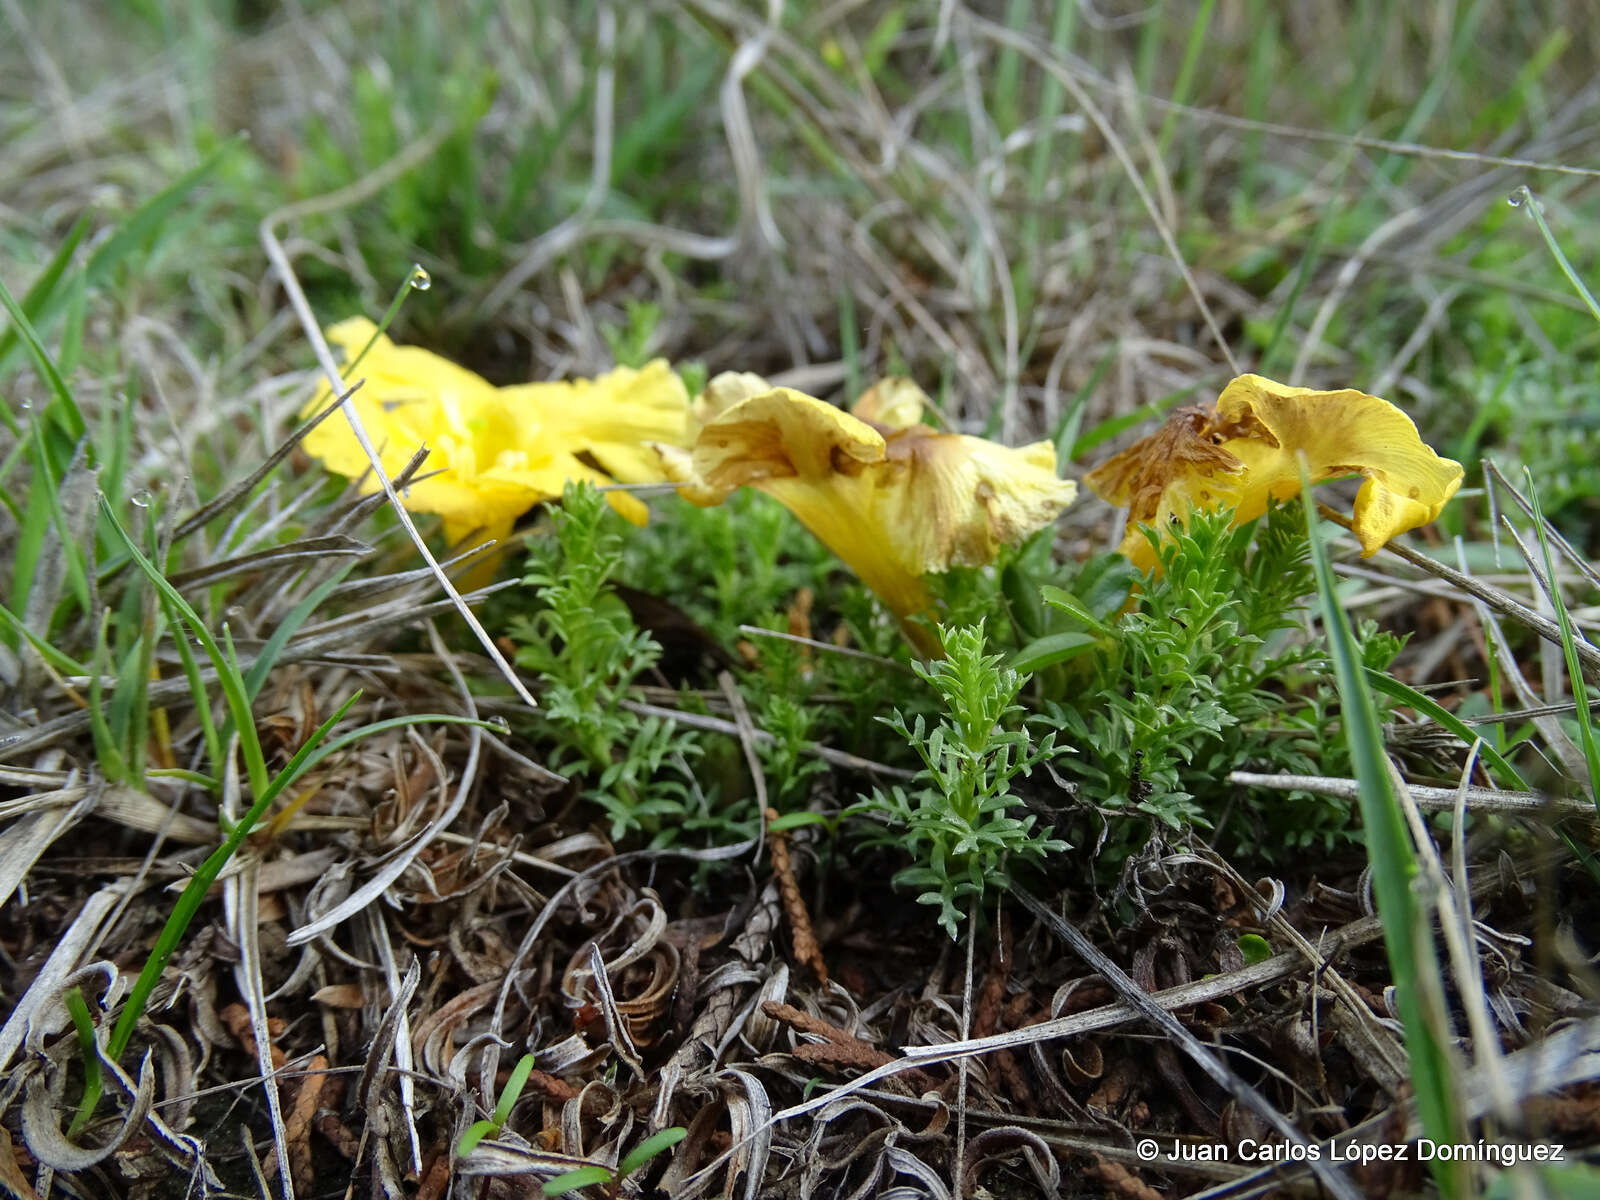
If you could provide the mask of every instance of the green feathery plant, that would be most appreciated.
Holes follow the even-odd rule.
[[[1305,598],[1316,590],[1303,529],[1278,509],[1234,529],[1230,513],[1199,513],[1158,545],[1162,569],[1146,578],[1129,603],[1127,562],[1113,555],[1086,564],[1072,589],[1044,588],[1045,605],[1056,611],[1051,631],[1022,649],[1015,662],[1034,669],[1051,668],[1040,721],[1080,751],[1059,761],[1060,772],[1078,784],[1080,797],[1107,818],[1138,813],[1167,828],[1210,827],[1237,790],[1225,782],[1230,771],[1250,765],[1259,769],[1327,773],[1326,753],[1340,745],[1328,669],[1322,648],[1289,633],[1303,622]],[[1349,837],[1349,803],[1323,797],[1275,795],[1236,826],[1248,852],[1269,854],[1319,841],[1326,847]],[[1112,865],[1142,844],[1149,823],[1113,820],[1105,835],[1102,857]],[[1400,640],[1367,632],[1364,665],[1381,671],[1400,649]]]
[[[1034,861],[1069,848],[1067,843],[1035,828],[1035,816],[1018,814],[1023,802],[1012,792],[1011,782],[1057,752],[1051,735],[1034,747],[1020,723],[1021,706],[1015,703],[1026,676],[1002,665],[1001,655],[986,655],[982,625],[966,628],[941,628],[945,659],[913,666],[943,702],[944,713],[931,729],[920,714],[909,725],[902,711],[880,720],[907,742],[924,763],[912,792],[898,786],[878,792],[847,810],[847,816],[870,818],[857,826],[864,844],[908,849],[917,862],[894,876],[895,884],[922,889],[917,901],[939,907],[939,923],[954,939],[963,904],[981,905],[987,886],[1004,888],[1012,861]]]
[[[525,582],[532,586],[539,609],[512,622],[511,634],[520,644],[515,661],[542,676],[542,714],[559,747],[558,769],[584,772],[591,783],[585,794],[608,813],[614,839],[639,829],[669,840],[685,810],[689,791],[681,767],[699,752],[695,737],[658,718],[640,716],[623,706],[636,679],[654,666],[660,655],[659,643],[639,628],[608,582],[623,558],[622,541],[603,495],[590,484],[568,483],[561,507],[553,512],[554,537],[536,548]]]
[[[826,549],[778,503],[756,492],[741,489],[721,505],[702,509],[671,495],[657,502],[658,518],[627,541],[616,577],[630,586],[666,600],[682,610],[726,648],[739,639],[739,626],[768,611],[783,611],[803,587],[819,591],[836,564]]]

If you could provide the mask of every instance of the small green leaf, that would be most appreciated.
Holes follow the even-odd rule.
[[[1078,580],[1081,604],[1102,621],[1111,622],[1127,602],[1134,586],[1140,580],[1142,572],[1128,559],[1119,553],[1112,552],[1088,561]]]
[[[1041,596],[1045,604],[1065,612],[1090,628],[1100,632],[1108,632],[1109,628],[1079,597],[1059,587],[1046,585],[1041,590]]]
[[[630,1176],[651,1159],[674,1146],[686,1138],[688,1130],[684,1127],[670,1127],[660,1131],[643,1141],[622,1159],[618,1168],[619,1175],[625,1178]]]
[[[479,1120],[470,1125],[462,1135],[457,1146],[457,1157],[464,1157],[472,1152],[483,1139],[498,1132],[494,1122],[487,1120]]]
[[[768,824],[768,832],[779,833],[806,826],[825,825],[830,824],[830,818],[821,813],[809,812],[796,812],[783,815]]]
[[[614,1175],[606,1168],[598,1166],[585,1166],[552,1178],[543,1184],[541,1190],[545,1196],[561,1196],[595,1184],[605,1184],[613,1181]]]
[[[525,1054],[512,1070],[494,1111],[493,1120],[497,1128],[503,1128],[510,1116],[530,1076],[534,1066],[534,1058],[532,1054]]]
[[[1258,934],[1248,933],[1238,937],[1236,944],[1244,958],[1247,965],[1255,965],[1273,957],[1273,951],[1269,942]]]
[[[1006,565],[1001,572],[1001,587],[1015,625],[1021,634],[1030,638],[1042,636],[1048,629],[1048,615],[1041,602],[1041,589],[1037,580],[1021,563],[1013,562]]]
[[[1036,639],[1016,652],[1008,664],[1012,669],[1021,673],[1033,673],[1082,654],[1096,645],[1099,639],[1092,635],[1075,632],[1061,632]]]

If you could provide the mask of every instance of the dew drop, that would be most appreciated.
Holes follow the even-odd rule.
[[[419,291],[428,291],[432,285],[431,275],[420,265],[414,265],[408,279],[408,283],[411,289]]]
[[[508,735],[511,731],[509,722],[505,717],[496,715],[488,718],[487,723],[497,734]]]
[[[33,407],[33,399],[26,397],[19,401],[19,407],[24,411],[31,411]]]
[[[129,500],[132,505],[139,508],[149,508],[152,502],[152,493],[147,489],[139,489],[130,496]]]
[[[1526,185],[1522,185],[1513,190],[1507,199],[1508,205],[1514,208],[1519,208],[1532,197],[1531,189]]]

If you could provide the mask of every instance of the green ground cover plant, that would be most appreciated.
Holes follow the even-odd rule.
[[[625,605],[609,590],[608,581],[622,559],[622,538],[602,495],[591,486],[570,485],[553,517],[553,545],[545,545],[523,582],[535,593],[535,610],[510,622],[511,636],[521,643],[515,660],[543,680],[543,721],[555,731],[562,752],[550,764],[556,771],[585,774],[594,781],[585,794],[609,815],[613,838],[641,830],[669,836],[687,814],[688,781],[670,778],[699,754],[695,737],[658,718],[642,717],[621,706],[636,679],[650,670],[660,656],[660,645],[636,627]]]

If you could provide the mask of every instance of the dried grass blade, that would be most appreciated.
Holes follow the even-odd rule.
[[[391,1001],[375,1034],[362,1070],[357,1092],[362,1111],[371,1114],[381,1111],[383,1087],[393,1059],[398,1031],[421,977],[420,961],[413,959],[399,985],[391,994]],[[353,1170],[358,1167],[370,1135],[370,1125],[364,1124]]]
[[[83,795],[64,810],[57,808],[32,813],[15,821],[0,832],[0,907],[8,901],[47,849],[81,821],[96,806],[99,789],[85,789]]]
[[[63,1107],[67,1072],[62,1065],[49,1064],[27,1077],[21,1111],[21,1125],[24,1142],[30,1153],[42,1163],[60,1172],[72,1173],[90,1170],[114,1154],[140,1128],[150,1111],[154,1096],[154,1074],[150,1052],[141,1061],[136,1082],[95,1042],[103,1075],[127,1106],[113,1135],[98,1147],[84,1147],[69,1140],[59,1127],[57,1113]]]
[[[1587,801],[1528,791],[1500,791],[1468,786],[1464,789],[1407,784],[1410,795],[1419,808],[1431,811],[1450,811],[1462,797],[1468,810],[1538,817],[1594,816],[1594,806]],[[1334,777],[1288,774],[1265,774],[1236,770],[1227,777],[1242,786],[1306,792],[1352,801],[1358,799],[1361,785],[1357,780]]]
[[[314,429],[333,414],[339,411],[343,404],[362,385],[359,381],[325,408],[303,423],[283,440],[262,463],[243,479],[227,488],[210,502],[193,512],[178,524],[172,536],[179,542],[249,496],[256,486]]]
[[[1526,606],[1509,594],[1452,568],[1397,541],[1391,541],[1384,546],[1385,551],[1473,596],[1490,609],[1523,625],[1548,641],[1561,645],[1562,637],[1559,625]],[[1583,642],[1577,650],[1586,676],[1595,681],[1600,681],[1600,650]],[[1351,519],[1320,503],[1317,507],[1318,515],[1347,529],[1353,528]]]
[[[290,946],[304,944],[335,927],[376,900],[415,860],[418,854],[424,849],[459,816],[476,782],[483,737],[482,728],[472,724],[469,728],[467,757],[450,802],[429,825],[388,857],[369,880],[331,910],[294,930],[286,938]],[[461,682],[462,697],[468,712],[467,721],[477,721],[476,703]],[[436,652],[449,661],[435,631],[430,627]]]
[[[174,587],[183,590],[206,586],[244,574],[274,568],[323,565],[331,559],[358,558],[372,552],[372,546],[347,535],[340,534],[302,539],[218,562],[188,571],[172,574],[168,578]]]
[[[402,1113],[405,1121],[411,1160],[411,1171],[419,1176],[422,1171],[420,1141],[416,1125],[416,1104],[411,1025],[405,1007],[398,1008],[393,1054],[397,1072]],[[377,910],[367,909],[369,930],[391,995],[398,995],[402,983],[388,929],[382,915]]]
[[[269,1026],[261,967],[259,932],[258,860],[251,858],[243,863],[237,875],[224,882],[223,905],[230,936],[239,950],[239,959],[232,968],[235,982],[248,1010],[259,1076],[267,1103],[268,1118],[271,1126],[279,1187],[284,1200],[294,1200],[293,1178],[289,1167],[288,1138],[272,1053],[273,1047]],[[230,757],[228,793],[236,802],[224,804],[230,820],[237,820],[237,770]]]
[[[355,406],[341,399],[341,409],[368,458],[394,513],[455,609],[470,628],[497,669],[528,707],[537,708],[537,702],[439,564],[400,498],[393,479],[383,467],[379,454],[364,426]],[[275,230],[275,226],[286,217],[281,211],[267,215],[260,225],[261,240],[310,341],[334,394],[346,395],[348,390],[335,364],[324,337]]]
[[[606,966],[597,943],[591,941],[588,948],[588,974],[593,984],[613,1052],[641,1080],[646,1077],[643,1064],[634,1045],[626,1023],[618,1009]]]
[[[771,1144],[772,1107],[764,1087],[756,1077],[747,1071],[731,1068],[720,1073],[718,1079],[735,1086],[726,1088],[728,1112],[732,1137],[736,1151],[730,1163],[727,1180],[730,1190],[735,1177],[742,1171],[745,1176],[744,1196],[749,1200],[758,1200],[764,1180]]]

